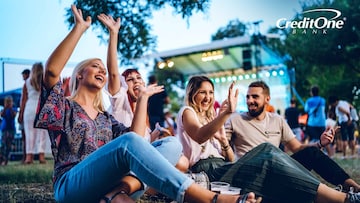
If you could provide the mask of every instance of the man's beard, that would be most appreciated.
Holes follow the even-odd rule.
[[[256,117],[260,115],[264,110],[265,106],[264,105],[261,107],[257,109],[259,110],[249,110],[248,108],[248,112],[251,117]]]

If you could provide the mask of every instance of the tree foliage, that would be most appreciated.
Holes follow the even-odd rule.
[[[100,31],[98,37],[104,41],[108,39],[103,35],[109,31],[97,20],[97,15],[101,13],[109,14],[115,17],[121,17],[122,25],[119,32],[118,48],[120,59],[123,64],[130,64],[130,59],[139,58],[145,53],[155,50],[157,41],[156,36],[152,35],[151,32],[152,27],[147,21],[152,18],[152,12],[169,6],[173,8],[175,14],[181,14],[184,19],[188,19],[195,12],[207,12],[209,5],[209,0],[140,0],[142,1],[134,0],[75,0],[74,3],[77,7],[82,9],[84,16],[91,16],[94,29]],[[69,9],[68,7],[66,15],[69,26],[73,25],[74,21],[70,7]]]
[[[245,35],[248,31],[246,24],[245,24],[238,19],[234,19],[236,20],[232,20],[224,27],[220,27],[215,34],[211,36],[212,41],[217,40],[219,40],[227,38],[232,38]]]
[[[359,98],[358,98],[360,83],[359,77],[360,73],[360,2],[353,0],[334,1],[326,0],[319,0],[315,1],[303,1],[302,6],[304,11],[319,8],[331,8],[341,11],[341,17],[345,23],[342,29],[328,29],[324,30],[306,29],[292,29],[280,30],[274,27],[271,32],[279,32],[286,36],[285,40],[272,46],[277,49],[279,53],[286,54],[290,56],[287,62],[288,68],[296,68],[296,89],[305,100],[309,95],[309,91],[310,87],[315,84],[319,86],[321,91],[320,94],[326,98],[331,95],[337,95],[340,99],[344,99],[360,106]],[[328,19],[332,18],[334,14],[327,12],[314,12],[305,14],[301,13],[295,16],[293,20],[299,21],[305,16],[314,19],[324,15]]]

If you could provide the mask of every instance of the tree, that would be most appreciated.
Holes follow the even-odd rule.
[[[234,20],[232,20],[224,27],[219,28],[215,34],[211,36],[212,41],[217,40],[219,40],[227,38],[232,38],[240,36],[244,36],[248,31],[246,24],[242,23],[240,20],[236,19]]]
[[[345,23],[342,29],[329,29],[325,30],[311,29],[305,29],[299,28],[278,30],[276,27],[271,30],[274,32],[280,32],[286,36],[285,40],[272,47],[277,49],[279,53],[288,54],[290,59],[287,63],[288,68],[296,68],[296,88],[300,95],[305,99],[310,96],[309,91],[310,87],[315,84],[319,85],[322,94],[325,98],[331,95],[337,95],[339,98],[347,100],[360,106],[360,102],[358,97],[360,84],[359,78],[360,74],[360,2],[353,0],[334,1],[326,0],[318,0],[316,1],[303,1],[302,5],[303,11],[320,8],[332,8],[341,11],[341,17]],[[294,17],[293,21],[303,20],[304,16],[314,19],[324,16],[328,19],[332,18],[334,14],[330,12],[313,12],[308,14],[300,13]]]
[[[84,16],[91,16],[94,29],[100,31],[98,36],[102,41],[107,40],[102,34],[108,32],[104,25],[99,22],[96,17],[100,13],[104,13],[109,14],[115,17],[121,17],[122,21],[122,25],[119,32],[118,49],[121,63],[126,64],[130,64],[130,59],[139,58],[145,53],[155,50],[157,41],[155,36],[151,35],[151,25],[147,22],[152,16],[152,12],[163,8],[168,5],[173,8],[175,14],[181,14],[184,19],[189,19],[194,12],[207,12],[209,5],[209,0],[149,0],[145,1],[128,0],[130,1],[122,0],[75,0],[74,3],[77,7],[82,9]],[[74,22],[70,8],[68,8],[66,15],[69,26],[73,26]]]

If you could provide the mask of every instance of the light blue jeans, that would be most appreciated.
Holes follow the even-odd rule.
[[[109,143],[101,147],[68,171],[55,182],[54,187],[54,194],[56,202],[99,202],[100,198],[110,191],[112,187],[116,186],[122,178],[131,171],[142,181],[146,184],[179,202],[183,202],[185,191],[194,181],[179,171],[158,151],[165,152],[165,145],[162,145],[158,142],[152,143],[161,146],[159,151],[144,139],[135,133],[130,132],[120,136]]]

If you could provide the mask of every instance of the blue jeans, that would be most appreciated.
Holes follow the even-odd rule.
[[[100,198],[110,191],[113,187],[117,185],[121,179],[131,171],[143,182],[179,202],[183,202],[185,191],[194,181],[179,171],[167,160],[150,144],[143,138],[134,133],[130,132],[120,136],[112,141],[101,147],[72,168],[57,180],[54,185],[54,195],[57,202],[99,202]]]

